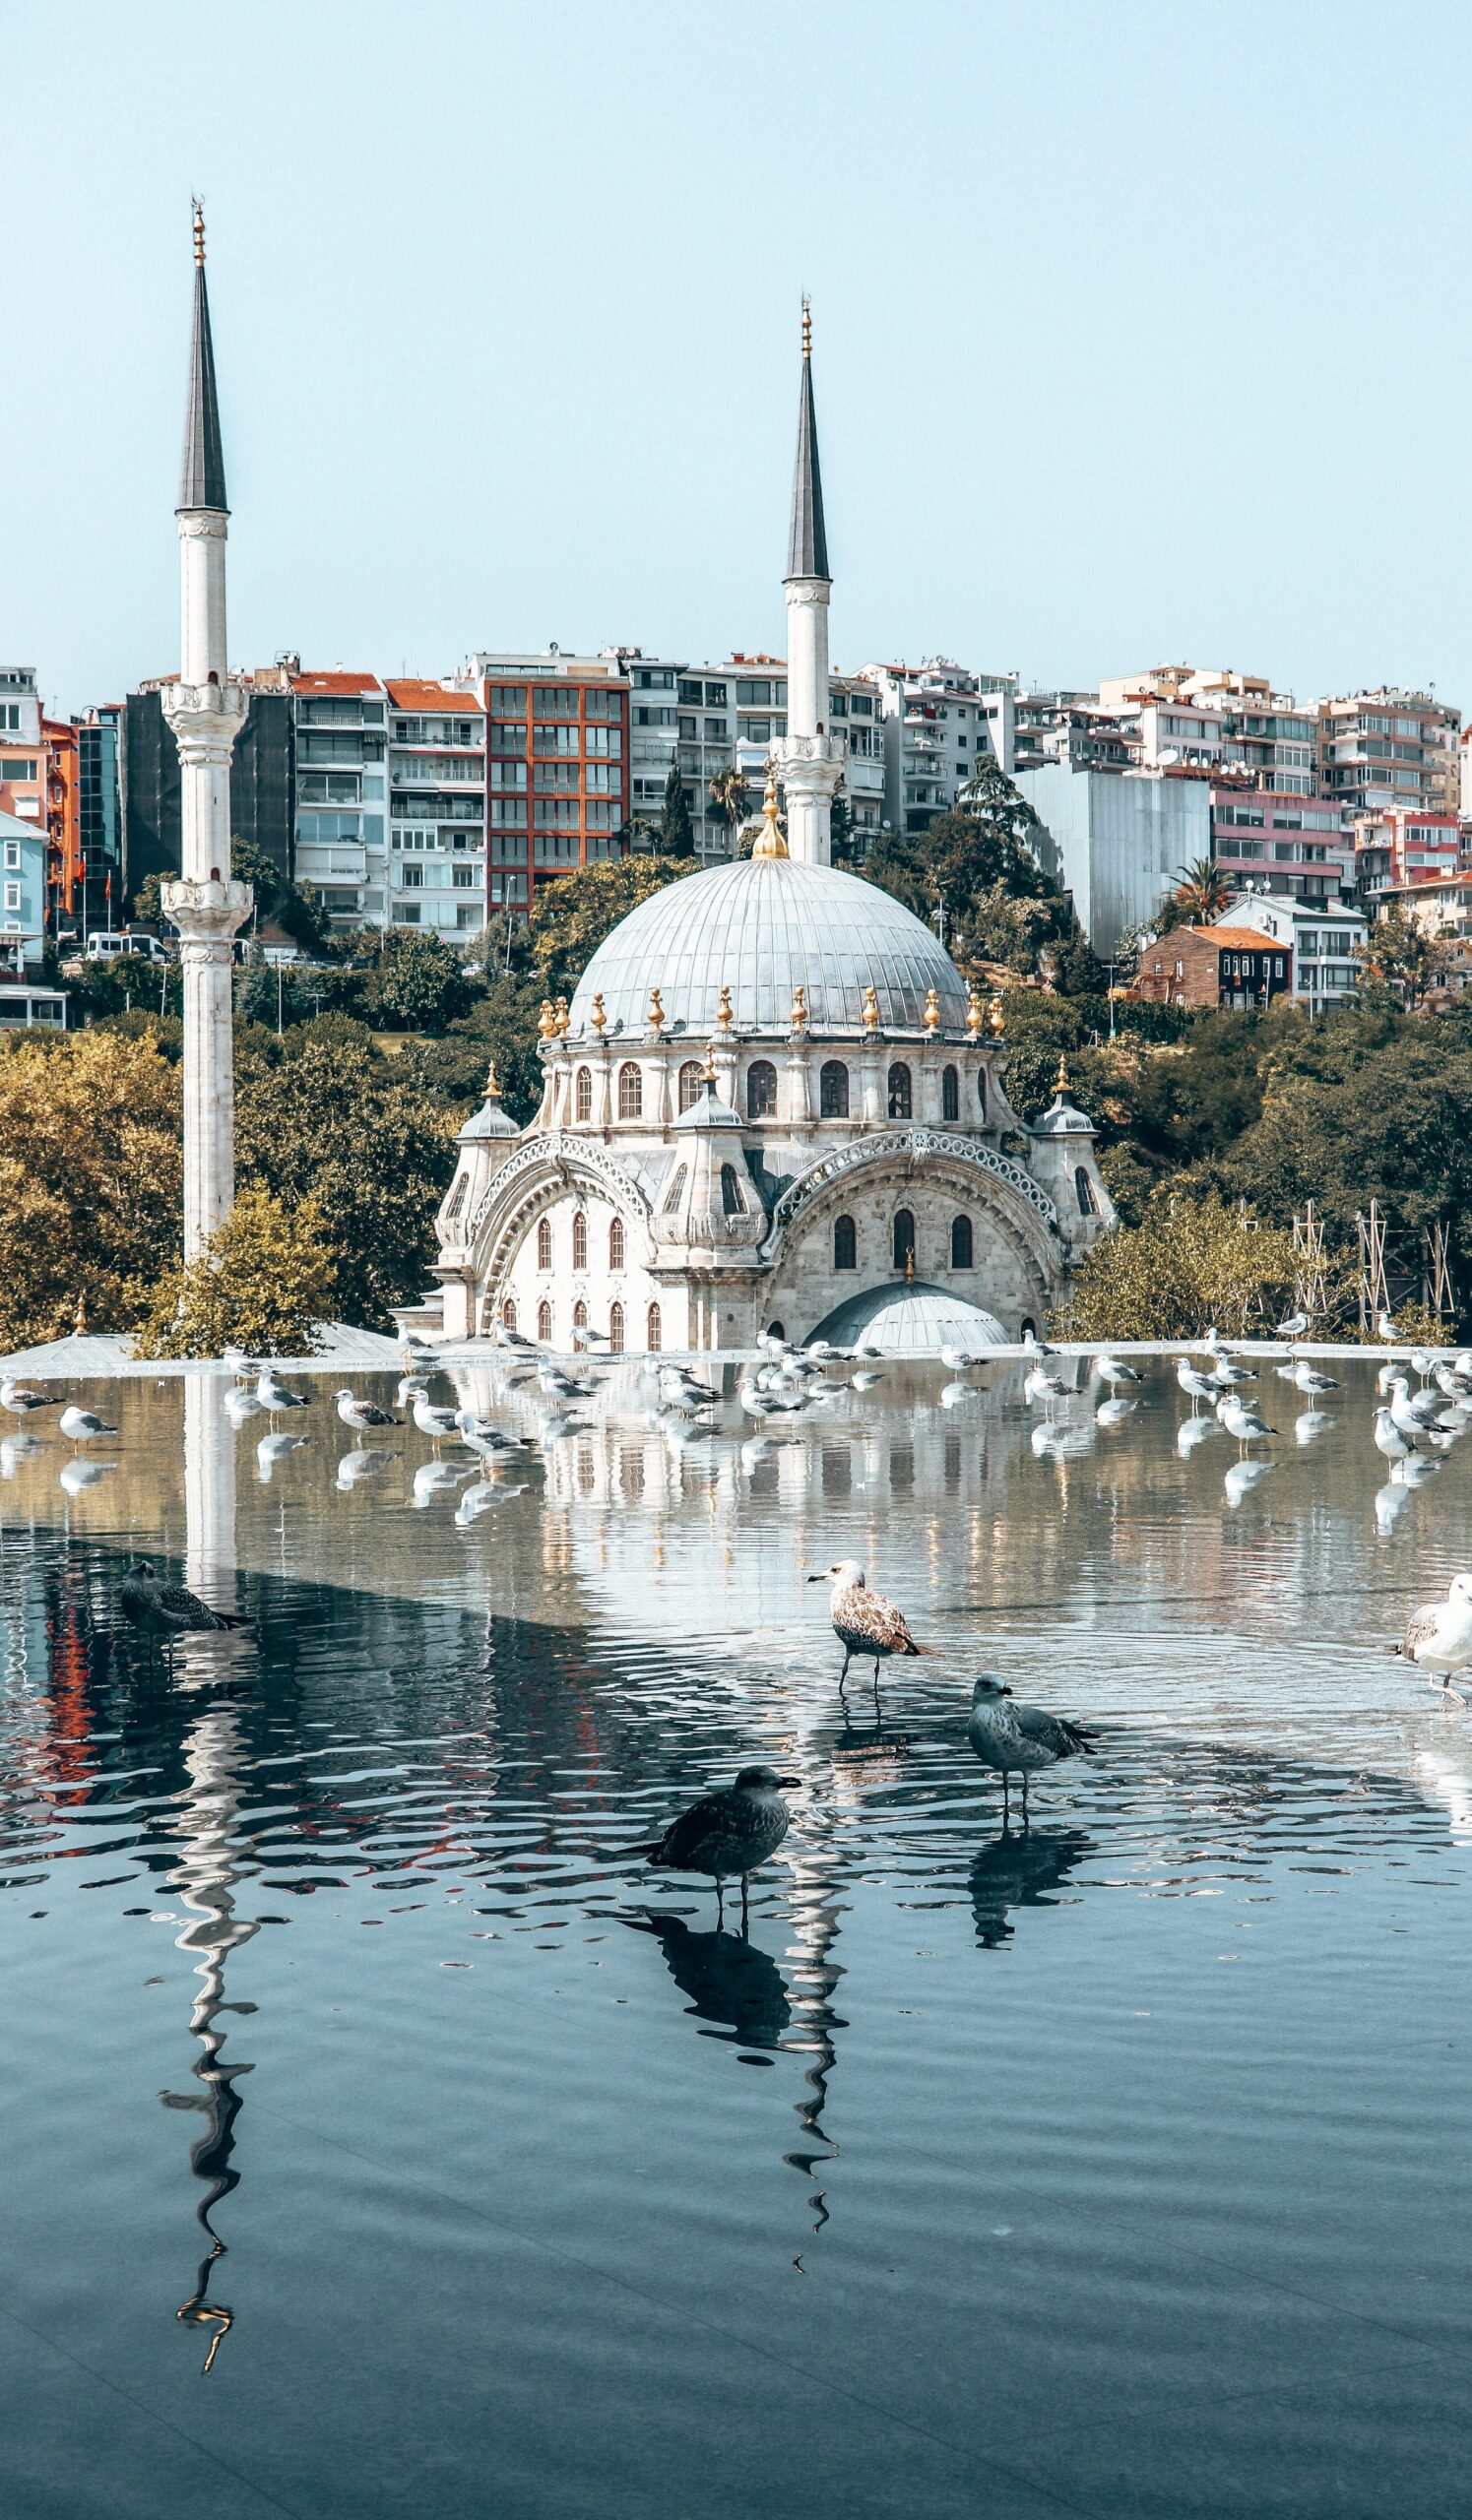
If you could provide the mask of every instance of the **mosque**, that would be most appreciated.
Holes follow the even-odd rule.
[[[810,323],[804,310],[798,446],[787,565],[789,732],[774,744],[761,828],[750,856],[678,879],[634,909],[595,952],[571,999],[542,1010],[543,1102],[525,1131],[504,1114],[495,1085],[460,1134],[457,1169],[437,1217],[440,1337],[455,1342],[508,1328],[567,1350],[583,1330],[619,1352],[748,1350],[765,1330],[907,1354],[951,1346],[977,1351],[1014,1341],[1060,1297],[1070,1266],[1115,1218],[1097,1166],[1093,1124],[1069,1100],[1062,1070],[1051,1108],[1030,1125],[1009,1104],[999,1004],[988,1009],[924,922],[882,890],[831,864],[831,802],[843,773],[843,749],[827,727],[829,571],[813,395]]]

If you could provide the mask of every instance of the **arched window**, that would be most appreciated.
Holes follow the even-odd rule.
[[[608,1266],[611,1271],[621,1271],[625,1265],[625,1228],[622,1219],[615,1216],[610,1223],[608,1248]]]
[[[907,1208],[895,1213],[892,1231],[894,1268],[902,1270],[913,1261],[915,1252],[915,1223],[913,1215]]]
[[[1037,1326],[1035,1321],[1031,1316],[1024,1317],[1020,1325],[1019,1336],[1023,1341],[1030,1337],[1036,1338],[1037,1332]]]
[[[591,1121],[593,1104],[593,1082],[592,1071],[584,1065],[577,1070],[575,1080],[575,1117],[578,1122]]]
[[[586,1213],[578,1209],[574,1214],[572,1228],[572,1264],[575,1272],[586,1271],[588,1264],[588,1229]]]
[[[539,1306],[538,1317],[538,1338],[544,1343],[550,1343],[552,1336],[552,1310],[549,1302],[544,1299]]]
[[[746,1214],[746,1206],[740,1183],[735,1166],[730,1164],[723,1164],[721,1167],[721,1181],[723,1212],[726,1217],[736,1217]]]
[[[670,1186],[663,1203],[663,1213],[672,1214],[679,1207],[684,1191],[688,1167],[682,1164],[675,1167]]]
[[[950,1266],[957,1270],[971,1270],[974,1265],[974,1240],[972,1220],[962,1213],[953,1219],[951,1229]]]
[[[825,1118],[848,1118],[850,1109],[849,1073],[846,1064],[839,1060],[830,1060],[823,1063],[820,1073],[820,1117]]]
[[[912,1081],[910,1067],[901,1061],[889,1066],[887,1082],[888,1118],[908,1120],[912,1115]]]
[[[959,1073],[955,1066],[949,1064],[942,1070],[941,1087],[941,1115],[943,1120],[956,1122],[959,1118],[960,1089]]]
[[[774,1065],[768,1060],[755,1060],[748,1069],[746,1083],[747,1117],[754,1119],[775,1117],[777,1108],[777,1073]]]
[[[588,1308],[586,1302],[580,1299],[574,1305],[572,1320],[574,1331],[586,1331],[588,1324]]]
[[[779,1320],[775,1320],[768,1325],[764,1335],[780,1340],[785,1339],[785,1325]]]
[[[609,1319],[609,1348],[611,1353],[622,1354],[624,1347],[624,1311],[621,1303],[615,1302],[610,1306]]]
[[[1094,1216],[1098,1214],[1097,1202],[1089,1174],[1085,1166],[1079,1166],[1075,1172],[1075,1189],[1079,1213],[1083,1216]]]
[[[618,1074],[618,1115],[620,1119],[636,1118],[642,1116],[642,1072],[635,1062],[626,1062],[620,1066]]]
[[[704,1070],[698,1061],[690,1060],[682,1063],[678,1072],[678,1109],[682,1112],[693,1106],[701,1097]]]
[[[514,1299],[507,1298],[503,1303],[501,1310],[501,1324],[506,1330],[515,1331],[517,1323],[516,1305]]]
[[[978,1094],[980,1113],[983,1123],[987,1121],[988,1109],[987,1078],[985,1072],[978,1072]]]
[[[660,1305],[656,1302],[648,1306],[646,1337],[648,1353],[660,1353],[662,1344],[662,1327]]]
[[[549,1272],[553,1265],[553,1240],[551,1219],[544,1216],[538,1224],[538,1269],[543,1272]]]
[[[857,1229],[854,1218],[843,1214],[834,1222],[833,1264],[836,1271],[852,1271],[857,1269]]]

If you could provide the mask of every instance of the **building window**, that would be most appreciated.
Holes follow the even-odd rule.
[[[550,1343],[552,1336],[552,1310],[549,1302],[544,1299],[539,1304],[538,1319],[538,1339],[544,1343]]]
[[[960,1115],[959,1106],[960,1090],[958,1070],[952,1065],[947,1065],[942,1072],[941,1087],[942,1120],[957,1121]]]
[[[580,1210],[574,1213],[572,1231],[572,1264],[575,1272],[586,1271],[588,1263],[588,1233],[586,1214]]]
[[[516,1304],[513,1299],[507,1298],[501,1308],[501,1322],[504,1329],[515,1332],[517,1324]]]
[[[772,1061],[758,1060],[752,1063],[747,1071],[746,1096],[748,1117],[752,1120],[775,1117],[777,1108],[777,1073]]]
[[[646,1343],[648,1352],[652,1354],[660,1353],[662,1344],[662,1327],[660,1305],[656,1302],[649,1305],[647,1314]]]
[[[1098,1214],[1097,1204],[1091,1180],[1087,1168],[1081,1165],[1075,1170],[1075,1189],[1078,1209],[1081,1216],[1094,1216]]]
[[[549,1272],[553,1264],[552,1225],[549,1218],[544,1217],[538,1224],[538,1267],[541,1272]]]
[[[580,1122],[590,1121],[592,1117],[593,1092],[592,1071],[585,1066],[577,1070],[575,1080],[575,1119]]]
[[[972,1222],[968,1215],[958,1215],[953,1220],[951,1229],[951,1268],[957,1270],[971,1270],[974,1265],[974,1242]]]
[[[675,1169],[663,1204],[662,1214],[672,1214],[677,1210],[682,1199],[687,1175],[687,1166],[681,1163]]]
[[[624,1312],[622,1304],[616,1301],[610,1306],[609,1319],[609,1348],[611,1353],[622,1354],[624,1347]]]
[[[827,1060],[820,1070],[820,1117],[827,1119],[848,1117],[850,1109],[849,1073],[844,1061]]]
[[[622,1218],[614,1217],[609,1226],[608,1265],[611,1271],[621,1271],[625,1265],[625,1229]]]
[[[639,1118],[642,1114],[642,1074],[638,1064],[626,1061],[618,1071],[618,1114],[620,1119]]]
[[[693,1106],[700,1098],[704,1071],[699,1061],[690,1060],[682,1063],[678,1072],[677,1096],[679,1111],[683,1112]]]
[[[908,1209],[901,1209],[894,1217],[892,1234],[893,1264],[896,1269],[903,1270],[914,1264],[916,1238],[914,1216]]]
[[[852,1216],[842,1215],[834,1222],[833,1266],[836,1271],[853,1271],[857,1269],[857,1229],[855,1221]]]
[[[988,1102],[987,1080],[985,1072],[980,1072],[978,1076],[978,1097],[981,1119],[985,1125],[988,1117]]]
[[[907,1120],[912,1117],[912,1077],[908,1065],[898,1062],[889,1067],[887,1083],[887,1105],[889,1118]]]
[[[586,1330],[588,1323],[588,1310],[586,1302],[580,1299],[574,1305],[572,1320],[574,1332]]]
[[[735,1166],[728,1163],[721,1166],[721,1179],[723,1214],[728,1217],[737,1217],[745,1214],[745,1200]]]

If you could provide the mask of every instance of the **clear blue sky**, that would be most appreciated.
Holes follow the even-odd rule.
[[[1472,627],[1465,501],[1471,17],[1465,6],[1253,0],[1226,9],[1019,0],[759,0],[539,6],[255,0],[250,8],[7,4],[0,662],[34,662],[50,699],[76,708],[177,662],[174,498],[189,309],[189,191],[203,192],[231,504],[231,659],[447,671],[471,649],[626,641],[692,658],[781,642],[780,577],[796,401],[799,295],[812,291],[838,663],[934,652],[1069,684],[1174,658],[1261,669],[1302,695],[1398,678],[1472,704]]]

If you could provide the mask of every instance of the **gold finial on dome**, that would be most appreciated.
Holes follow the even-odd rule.
[[[557,1020],[550,999],[544,998],[538,1020],[538,1033],[543,1041],[549,1041],[557,1036]]]
[[[800,1031],[806,1027],[809,1019],[805,1001],[805,986],[800,983],[795,986],[790,1016],[791,1025],[794,1031]]]
[[[974,980],[969,986],[967,1010],[968,1037],[974,1041],[980,1037],[986,1014]]]
[[[778,795],[775,770],[769,762],[767,773],[763,806],[763,826],[753,846],[752,858],[788,858],[788,846],[778,826]]]
[[[1065,1057],[1060,1053],[1055,1087],[1055,1095],[1058,1097],[1065,1096],[1069,1091],[1069,1080],[1066,1068]]]
[[[661,989],[655,985],[651,990],[646,1020],[651,1030],[657,1034],[661,1033],[667,1021],[662,1002]]]
[[[196,266],[203,267],[205,260],[205,224],[202,199],[193,196],[192,202],[193,220],[194,259]]]
[[[928,992],[923,1019],[926,1031],[932,1036],[938,1031],[941,1019],[937,991],[933,987]]]
[[[734,1016],[730,986],[723,983],[720,990],[717,1018],[718,1025],[723,1032],[730,1030],[734,1023]]]
[[[494,1059],[489,1062],[484,1091],[486,1100],[499,1101],[502,1092]]]
[[[570,1017],[568,997],[559,994],[555,1007],[556,1029],[559,1036],[564,1036],[568,1032]]]
[[[866,1029],[871,1033],[877,1031],[880,1023],[880,1016],[874,985],[868,982],[864,989],[863,1005],[863,1020]]]
[[[715,1060],[715,1041],[710,1041],[707,1045],[705,1062],[701,1072],[703,1082],[714,1089],[718,1082]]]
[[[1004,1013],[1000,994],[993,994],[989,1009],[989,1029],[993,1038],[999,1039],[1004,1032]]]
[[[608,1020],[606,1013],[603,992],[594,993],[590,1020],[592,1029],[601,1038],[606,1028]]]

